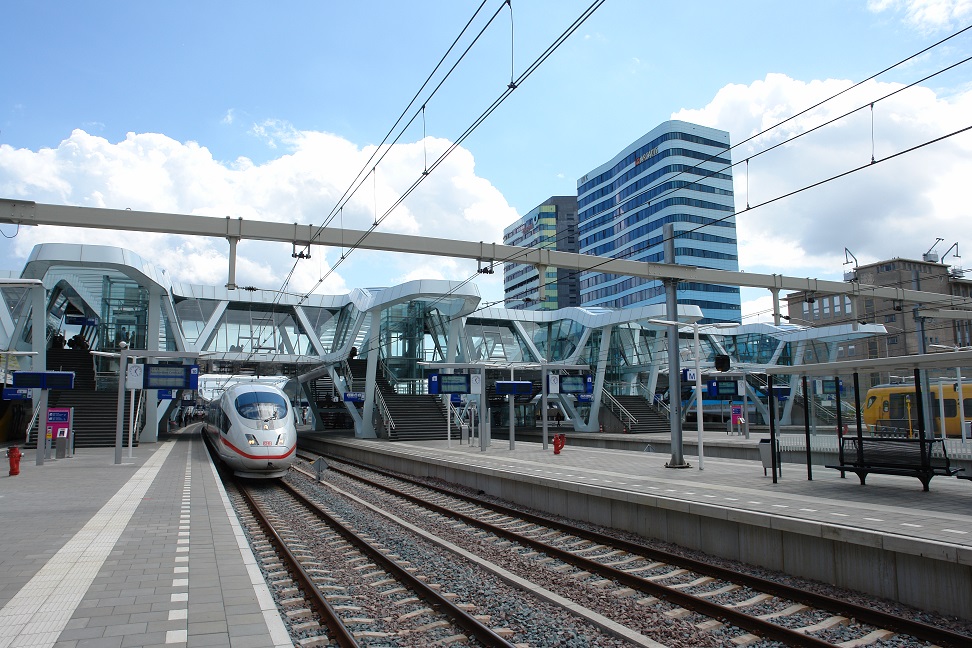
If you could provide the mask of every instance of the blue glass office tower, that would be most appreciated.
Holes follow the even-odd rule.
[[[738,264],[729,132],[675,120],[663,123],[624,149],[613,159],[593,170],[578,180],[578,232],[580,253],[652,262],[663,262],[662,225],[673,222],[675,233],[675,263],[736,271]],[[580,275],[581,305],[619,308],[665,303],[664,285],[659,281],[586,271]],[[699,305],[704,315],[703,322],[742,320],[739,287],[693,283],[678,284],[678,303]]]

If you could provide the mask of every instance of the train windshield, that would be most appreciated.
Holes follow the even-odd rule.
[[[286,415],[288,404],[287,400],[278,394],[267,392],[246,392],[236,398],[235,405],[237,411],[243,418],[254,420],[283,419]]]

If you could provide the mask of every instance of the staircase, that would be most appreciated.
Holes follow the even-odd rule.
[[[628,433],[670,433],[671,429],[668,419],[657,413],[642,396],[615,396],[615,399],[639,422],[629,428]]]
[[[47,354],[47,371],[73,371],[75,375],[74,390],[49,390],[48,407],[74,407],[73,426],[76,448],[115,447],[118,391],[96,391],[94,371],[91,356],[87,351],[67,349],[48,349]],[[125,399],[123,431],[123,443],[127,446],[130,392],[126,392]],[[37,432],[32,430],[27,446],[36,448]]]
[[[430,395],[402,395],[397,393],[387,379],[379,372],[376,378],[376,385],[387,406],[395,425],[394,429],[388,429],[388,440],[397,441],[445,440],[447,436],[447,422],[439,397]],[[367,360],[349,360],[349,365],[353,374],[355,390],[363,392],[367,367]]]

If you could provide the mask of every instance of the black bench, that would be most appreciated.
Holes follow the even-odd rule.
[[[842,440],[843,457],[841,465],[829,465],[825,467],[840,470],[842,478],[846,472],[855,472],[863,486],[868,473],[911,476],[918,478],[922,483],[924,491],[928,491],[931,478],[935,476],[954,476],[962,469],[951,468],[942,439],[918,439],[878,437],[867,437],[845,436]]]

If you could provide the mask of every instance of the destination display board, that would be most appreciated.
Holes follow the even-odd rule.
[[[198,389],[198,376],[199,370],[198,365],[171,365],[147,364],[144,367],[143,389]]]
[[[495,386],[496,395],[531,395],[533,392],[533,384],[529,381],[496,381]]]
[[[75,376],[74,372],[65,372],[61,371],[47,372],[38,372],[14,371],[12,374],[14,388],[25,388],[55,390],[65,390],[74,388],[74,380]]]
[[[593,378],[589,375],[569,375],[565,376],[560,376],[560,393],[571,394],[589,394],[593,392]]]
[[[709,396],[719,398],[725,400],[731,400],[738,395],[738,381],[734,380],[712,380],[707,383],[707,389]]]
[[[440,394],[470,394],[470,378],[469,374],[431,374],[428,378],[428,388],[429,394],[435,395]]]
[[[843,388],[842,381],[838,379],[824,379],[821,381],[822,393],[825,394],[835,395],[839,392],[843,393]]]

